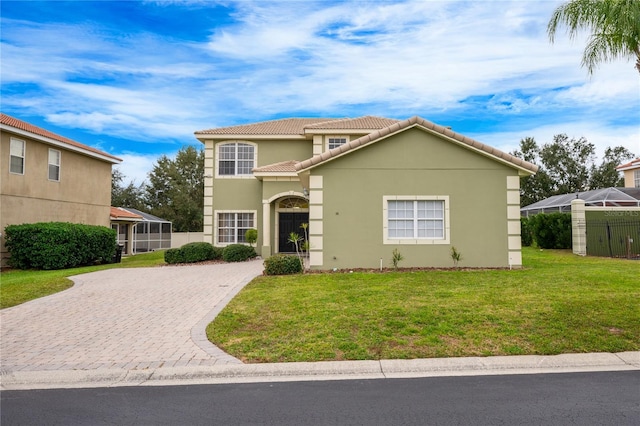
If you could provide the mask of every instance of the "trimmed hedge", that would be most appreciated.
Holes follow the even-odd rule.
[[[165,262],[169,264],[186,263],[191,263],[210,260],[216,260],[222,258],[222,249],[213,246],[209,243],[203,242],[194,242],[186,244],[181,247],[167,250],[164,255]]]
[[[572,244],[571,236],[572,232],[571,225],[571,213],[553,213],[543,214],[541,213],[529,218],[529,223],[533,233],[533,237],[538,247],[545,249],[567,249],[571,248]]]
[[[531,246],[533,243],[533,235],[532,231],[531,222],[529,218],[525,217],[521,217],[520,221],[521,223],[521,242],[522,246]]]
[[[9,266],[19,269],[39,269],[50,270],[63,269],[89,265],[97,263],[111,263],[116,252],[116,231],[107,227],[63,222],[33,223],[32,224],[10,225],[5,228],[5,245],[10,253]]]
[[[223,250],[222,257],[224,261],[229,262],[241,262],[250,259],[254,258],[258,255],[253,247],[241,244],[231,244],[233,245],[226,246]]]
[[[264,262],[264,271],[265,275],[279,275],[296,274],[302,272],[302,267],[299,257],[292,255],[284,255],[278,254],[268,258]]]

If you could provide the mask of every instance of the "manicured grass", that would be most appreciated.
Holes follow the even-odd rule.
[[[383,359],[595,352],[613,352],[640,350],[640,262],[634,261],[575,256],[569,252],[525,248],[523,252],[525,268],[521,270],[391,272],[387,273],[315,274],[275,277],[258,277],[233,300],[207,329],[208,338],[222,349],[246,362],[270,362]]]
[[[164,259],[164,250],[122,258],[122,263],[92,266],[69,269],[48,271],[25,270],[10,270],[0,273],[0,309],[6,308],[20,304],[30,300],[49,295],[66,289],[72,286],[73,282],[66,277],[105,269],[135,267],[151,267],[165,264]]]

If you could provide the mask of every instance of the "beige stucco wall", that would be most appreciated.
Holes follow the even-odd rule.
[[[628,170],[623,171],[624,177],[624,187],[629,188],[634,188],[635,186],[634,173],[636,170],[640,170],[640,168],[636,169]]]
[[[110,226],[109,219],[111,195],[111,163],[99,160],[57,147],[50,146],[39,141],[21,136],[13,136],[25,142],[25,174],[21,175],[9,173],[10,141],[11,133],[2,131],[0,136],[0,225],[2,234],[7,225],[12,224],[59,221],[106,226]],[[48,151],[50,147],[61,151],[60,182],[48,181]],[[3,240],[0,246],[3,259],[7,255]]]
[[[509,267],[509,250],[507,223],[507,176],[519,175],[514,169],[418,129],[412,129],[361,149],[311,170],[311,177],[322,176],[322,207],[314,213],[313,196],[311,201],[310,234],[322,235],[314,240],[322,246],[321,254],[315,255],[317,261],[320,255],[322,264],[314,267],[318,269],[370,267],[379,267],[381,258],[385,267],[390,267],[393,248],[398,248],[405,258],[399,265],[404,267],[421,266],[452,267],[453,262],[450,256],[451,246],[455,246],[464,256],[460,266],[477,267]],[[450,244],[414,245],[383,244],[383,197],[394,195],[448,196],[450,205]],[[321,234],[313,228],[319,223],[313,219],[319,215],[323,218]],[[312,253],[314,241],[312,236]]]

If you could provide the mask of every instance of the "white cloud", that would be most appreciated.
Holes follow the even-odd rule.
[[[560,1],[464,2],[410,0],[403,2],[278,2],[246,1],[222,3],[232,14],[219,21],[212,16],[209,39],[179,40],[172,34],[131,27],[115,28],[115,24],[85,21],[80,24],[36,23],[3,18],[2,86],[16,83],[27,87],[3,95],[3,108],[26,110],[59,126],[81,129],[103,137],[111,136],[135,142],[173,144],[194,143],[194,130],[267,119],[274,116],[307,114],[334,116],[374,114],[399,117],[439,115],[450,121],[462,119],[493,122],[494,133],[476,133],[481,141],[508,146],[531,134],[541,141],[563,132],[608,146],[616,139],[632,150],[638,134],[629,123],[638,117],[640,84],[630,62],[618,61],[601,67],[591,79],[579,65],[585,37],[572,41],[560,35],[552,46],[546,35],[546,21]],[[179,2],[145,2],[156,14],[181,4],[208,13],[210,3]]]
[[[138,186],[143,183],[148,183],[148,174],[153,168],[159,157],[159,155],[152,154],[148,155],[142,155],[134,153],[123,153],[115,155],[123,160],[123,162],[113,167],[120,170],[125,177],[124,186],[127,186],[131,181],[134,185]]]

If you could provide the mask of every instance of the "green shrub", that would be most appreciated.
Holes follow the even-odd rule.
[[[533,236],[531,226],[531,221],[526,217],[521,217],[520,221],[521,227],[521,240],[522,246],[531,246],[533,242]]]
[[[229,262],[239,262],[248,260],[257,256],[254,248],[246,245],[240,244],[233,244],[224,248],[222,256],[224,261]]]
[[[550,213],[548,214],[538,214],[530,218],[531,227],[534,239],[538,247],[545,249],[566,249],[571,248],[571,213]]]
[[[9,265],[17,269],[37,269],[52,270],[70,268],[98,263],[111,263],[116,252],[116,231],[108,227],[61,222],[8,225],[5,230],[5,245],[10,253]]]
[[[247,243],[251,246],[256,243],[258,236],[258,231],[255,229],[248,229],[245,234],[245,239]]]
[[[264,270],[265,275],[283,275],[301,273],[302,271],[302,266],[300,260],[297,256],[289,255],[283,255],[279,254],[268,258],[264,262],[265,269]]]
[[[218,260],[222,259],[223,252],[223,248],[213,246],[213,250],[214,254],[212,259],[214,260]]]
[[[164,255],[164,259],[166,263],[171,264],[185,263],[184,258],[183,251],[179,248],[173,248],[165,251]]]
[[[210,243],[204,242],[194,242],[186,244],[179,248],[170,249],[166,251],[164,256],[165,262],[169,264],[186,263],[191,263],[204,261],[221,259],[222,255],[222,249],[218,247],[214,247]]]
[[[215,256],[215,252],[213,247],[210,243],[204,242],[193,242],[184,245],[180,248],[183,254],[185,264],[186,263],[191,263],[210,260],[213,260]]]

